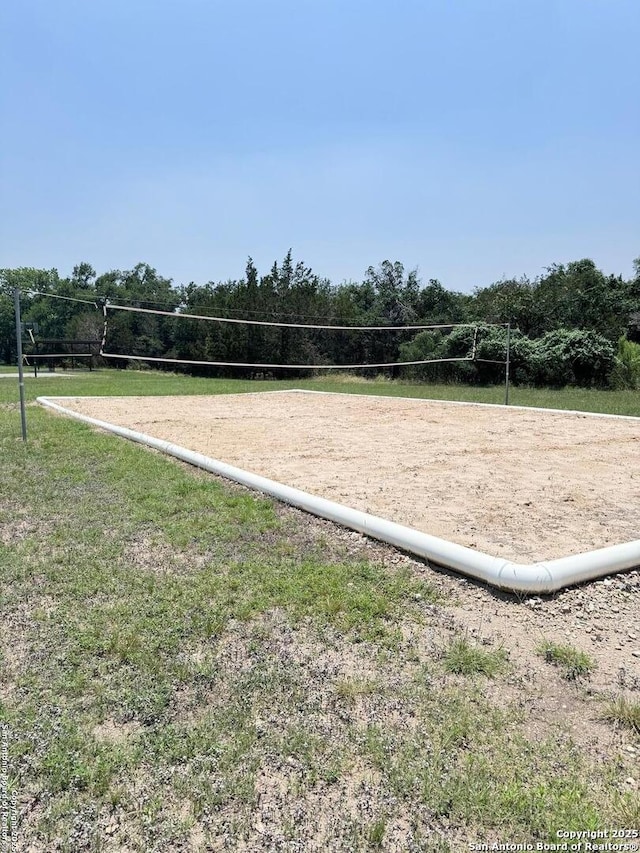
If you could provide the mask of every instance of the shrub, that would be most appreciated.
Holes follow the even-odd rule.
[[[462,358],[470,354],[473,344],[474,331],[472,327],[455,328],[448,336],[437,330],[426,330],[418,334],[410,341],[400,346],[400,360],[405,361],[451,358]],[[405,369],[405,376],[426,381],[438,380],[447,382],[456,381],[472,382],[476,372],[470,363],[443,363],[437,364],[416,365]]]
[[[510,371],[513,384],[558,387],[570,385],[605,387],[617,369],[620,374],[620,382],[640,381],[640,353],[640,346],[625,341],[624,353],[616,358],[615,349],[609,340],[593,330],[578,330],[558,329],[537,340],[530,339],[516,329],[512,329],[510,336]],[[479,361],[457,362],[432,365],[420,365],[407,369],[406,375],[422,380],[458,381],[474,384],[498,384],[504,381],[504,366],[507,331],[505,327],[481,325],[477,326],[476,355]],[[472,352],[474,337],[474,327],[460,327],[446,335],[436,331],[421,332],[411,341],[402,345],[400,351],[401,361],[464,358]]]
[[[589,330],[576,330],[558,329],[543,336],[538,342],[538,351],[536,384],[560,387],[569,385],[605,387],[616,363],[615,350],[611,342],[596,332]]]
[[[517,329],[512,329],[510,333],[510,376],[514,384],[525,385],[535,384],[537,371],[538,347],[537,341],[531,340]],[[477,358],[503,363],[506,358],[507,329],[503,327],[486,327],[479,332],[479,341],[477,349]],[[497,363],[488,363],[479,361],[476,366],[478,381],[482,384],[498,384],[504,381],[505,375],[505,368],[503,364]]]
[[[611,383],[614,388],[619,389],[627,389],[636,390],[640,389],[640,344],[634,342],[621,337],[618,342],[618,347],[616,363],[611,376]]]

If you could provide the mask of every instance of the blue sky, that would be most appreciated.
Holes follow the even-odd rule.
[[[631,276],[633,258],[640,256],[640,2],[634,0],[268,0],[4,0],[0,17],[2,32],[0,266],[57,267],[64,276],[83,259],[102,272],[146,261],[179,284],[241,277],[249,254],[263,273],[292,246],[294,256],[334,282],[362,279],[367,266],[388,259],[418,268],[423,281],[437,277],[449,289],[469,291],[505,277],[541,274],[547,265],[591,256],[604,271]]]

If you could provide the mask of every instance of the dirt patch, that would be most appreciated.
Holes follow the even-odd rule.
[[[164,541],[156,534],[149,534],[142,529],[135,533],[125,545],[123,551],[123,562],[129,567],[161,575],[171,572],[175,574],[192,572],[201,568],[207,562],[207,556],[193,553],[193,549],[188,553],[179,550]]]
[[[42,536],[43,532],[48,535],[53,528],[53,524],[49,519],[35,518],[30,515],[28,510],[16,501],[5,499],[0,499],[0,544],[7,547],[11,547],[19,544],[33,536]]]
[[[129,737],[137,734],[142,731],[142,726],[138,723],[134,721],[123,723],[111,719],[107,719],[102,723],[95,726],[92,730],[93,737],[98,741],[104,743],[117,743],[125,741]]]
[[[10,546],[27,538],[33,533],[34,524],[30,521],[26,519],[18,519],[11,521],[4,521],[0,527],[0,542],[5,546]]]

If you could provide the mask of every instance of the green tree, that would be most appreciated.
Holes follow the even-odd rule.
[[[402,262],[385,260],[377,267],[370,266],[367,270],[363,284],[365,291],[373,292],[374,298],[370,309],[362,319],[362,325],[377,325],[402,326],[414,324],[417,316],[416,308],[420,291],[420,283],[416,269],[406,274]],[[398,360],[400,346],[410,337],[411,333],[370,332],[366,339],[363,361],[374,363],[391,363]],[[395,367],[392,371],[393,376],[398,375]]]
[[[119,354],[158,357],[168,357],[174,346],[176,320],[158,315],[152,314],[121,312],[114,309],[107,310],[107,352]],[[138,263],[131,271],[113,271],[97,279],[96,286],[99,295],[108,297],[115,305],[121,303],[132,307],[156,309],[174,313],[181,303],[182,295],[180,291],[173,288],[171,280],[160,276],[154,268],[145,263]],[[119,365],[124,366],[127,362],[123,360]]]
[[[96,292],[94,291],[96,276],[96,272],[89,263],[83,262],[74,266],[70,282],[71,286],[78,292],[86,291]]]
[[[518,328],[526,335],[535,337],[544,333],[549,319],[544,313],[544,307],[537,297],[537,286],[525,277],[518,279],[510,279],[497,282],[485,288],[476,289],[470,308],[470,316],[479,322],[496,323],[510,323]]]
[[[408,325],[414,321],[416,314],[415,308],[420,289],[420,284],[416,270],[411,271],[405,276],[404,265],[400,261],[392,262],[385,260],[375,269],[372,265],[366,270],[365,284],[370,286],[375,294],[374,309],[377,319],[389,325]]]
[[[552,265],[536,286],[536,300],[546,321],[546,331],[563,328],[570,329],[593,330],[613,342],[625,331],[629,310],[629,286],[621,277],[605,276],[589,258],[563,265]]]
[[[454,323],[462,323],[468,319],[469,306],[473,298],[463,294],[446,290],[442,284],[436,279],[430,279],[427,285],[419,292],[415,301],[415,306],[418,322],[427,324]]]

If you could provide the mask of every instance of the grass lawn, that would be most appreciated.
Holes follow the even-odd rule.
[[[463,385],[421,384],[379,378],[368,380],[340,374],[303,379],[272,381],[197,378],[179,374],[140,370],[117,371],[111,370],[86,371],[73,373],[60,370],[54,376],[43,371],[45,379],[33,380],[31,371],[25,371],[25,387],[27,399],[32,400],[41,395],[159,395],[235,393],[302,388],[320,391],[451,400],[497,404],[504,404],[505,392],[503,386],[476,387]],[[576,388],[554,389],[537,389],[512,386],[510,390],[510,404],[636,416],[640,417],[640,392],[631,390],[614,391]],[[0,380],[0,400],[17,401],[17,390],[10,377]],[[16,368],[0,366],[0,373],[16,372]]]
[[[579,831],[639,825],[638,793],[623,793],[628,764],[601,765],[552,720],[543,738],[530,739],[523,721],[519,674],[503,651],[446,631],[451,600],[413,561],[210,476],[79,423],[53,415],[32,403],[37,395],[190,394],[223,393],[291,387],[501,402],[503,390],[336,380],[279,383],[196,379],[141,371],[100,371],[71,378],[27,380],[29,442],[21,443],[16,382],[0,380],[0,561],[2,588],[0,712],[8,754],[9,794],[15,792],[18,819],[16,849],[39,851],[370,850],[459,851],[473,842],[558,842],[557,830]],[[512,403],[640,415],[639,393],[512,390]],[[498,705],[492,698],[497,688],[511,698]]]

